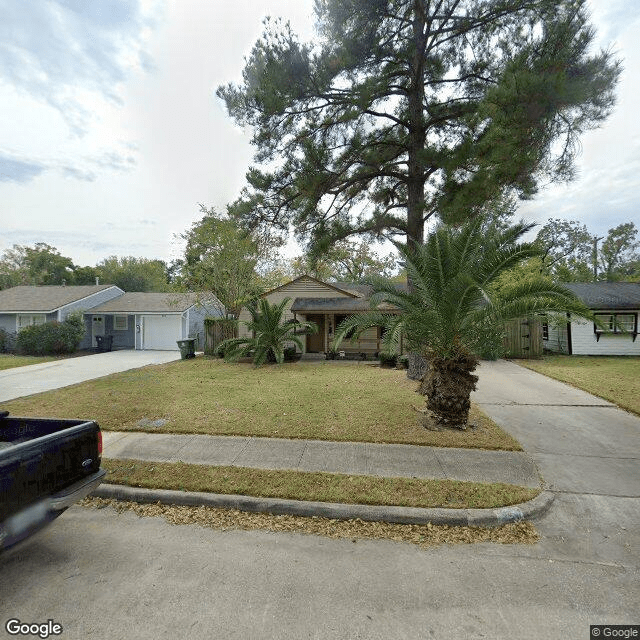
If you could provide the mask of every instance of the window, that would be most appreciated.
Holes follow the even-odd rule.
[[[609,313],[607,314],[595,314],[598,323],[594,325],[594,331],[598,339],[601,334],[606,333],[616,334],[629,333],[633,334],[634,340],[637,333],[637,313]]]
[[[128,316],[124,315],[114,315],[113,330],[128,330]]]
[[[40,325],[46,322],[46,314],[19,314],[17,317],[17,330],[19,331],[27,326]]]
[[[549,326],[548,321],[544,320],[542,324],[542,336],[543,340],[549,340]]]

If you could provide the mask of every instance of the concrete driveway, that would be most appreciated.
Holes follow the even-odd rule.
[[[155,364],[162,364],[180,359],[180,351],[115,350],[115,351],[82,356],[0,371],[0,402],[64,387],[119,372]]]

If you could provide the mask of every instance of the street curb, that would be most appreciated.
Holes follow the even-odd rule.
[[[96,497],[145,503],[156,503],[185,506],[206,506],[216,508],[229,508],[251,512],[312,517],[319,517],[342,520],[355,519],[404,524],[442,524],[464,526],[499,526],[507,523],[537,518],[546,512],[553,502],[555,495],[552,491],[544,491],[528,502],[494,509],[465,509],[423,508],[317,502],[195,492],[140,488],[102,483],[91,495]]]

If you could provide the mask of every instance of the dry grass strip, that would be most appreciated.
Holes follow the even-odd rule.
[[[484,542],[503,544],[535,544],[540,538],[533,524],[526,521],[511,523],[494,528],[440,525],[411,525],[364,521],[356,519],[346,521],[316,517],[307,517],[250,513],[236,510],[206,507],[174,506],[159,504],[147,504],[98,498],[85,498],[80,505],[89,509],[114,508],[118,513],[132,511],[141,517],[162,517],[167,522],[174,525],[198,525],[223,531],[238,530],[260,530],[274,532],[300,533],[338,539],[365,540],[378,540],[383,539],[414,544],[422,548],[427,548],[447,544],[470,544]]]
[[[103,458],[102,463],[109,473],[107,481],[111,483],[144,488],[214,493],[337,503],[405,506],[409,507],[480,508],[495,508],[517,504],[533,499],[541,490],[500,483],[483,483],[441,479],[393,478],[320,472],[257,469],[244,467],[214,466],[183,463],[151,462],[135,460]]]

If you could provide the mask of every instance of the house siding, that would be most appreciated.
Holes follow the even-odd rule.
[[[563,317],[556,320],[549,318],[548,330],[549,340],[543,340],[543,348],[551,351],[561,353],[569,353],[568,331],[566,321],[563,321]]]
[[[593,322],[574,320],[571,325],[572,341],[572,353],[576,355],[585,355],[640,356],[640,338],[634,339],[631,333],[612,334],[602,333],[598,341],[594,330]],[[640,309],[622,311],[618,310],[597,310],[597,313],[631,313],[640,314]]]
[[[60,319],[63,320],[71,313],[79,310],[85,312],[112,299],[116,298],[124,294],[124,291],[116,286],[103,290],[81,300],[71,303],[60,308]]]
[[[348,298],[353,297],[327,286],[322,283],[309,278],[304,277],[297,280],[293,281],[265,296],[270,304],[278,303],[287,298],[291,298],[285,309],[283,315],[283,321],[289,320],[294,318],[294,314],[291,310],[291,306],[296,298]],[[239,315],[239,328],[238,333],[239,337],[248,337],[252,334],[247,328],[245,323],[250,321],[251,317],[246,308],[243,308]],[[298,314],[298,319],[304,319],[303,314]]]
[[[187,337],[196,339],[196,348],[199,352],[204,349],[204,320],[207,315],[211,316],[203,306],[197,305],[190,308],[188,312],[188,325]]]

